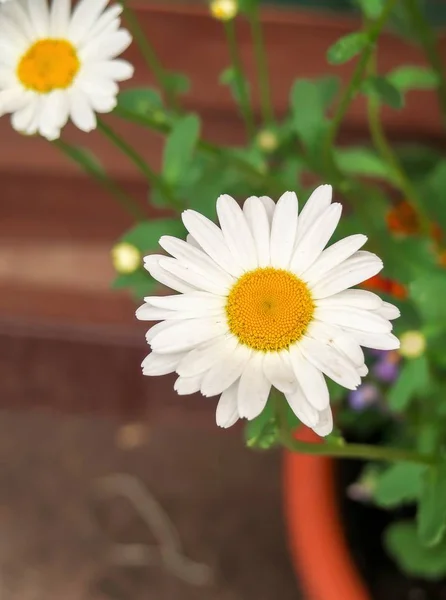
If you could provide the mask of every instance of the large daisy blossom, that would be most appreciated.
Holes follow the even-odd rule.
[[[12,126],[18,131],[28,134],[39,133],[50,140],[58,138],[61,130],[70,118],[78,128],[84,131],[90,131],[96,127],[96,113],[108,113],[115,107],[118,90],[117,82],[130,78],[134,69],[127,61],[116,59],[130,44],[131,37],[127,30],[120,28],[121,5],[114,5],[107,8],[108,0],[80,0],[72,12],[70,0],[52,0],[50,8],[46,0],[6,1],[0,11],[0,116],[12,112]]]
[[[368,238],[360,234],[347,237],[324,249],[338,225],[342,208],[339,203],[331,203],[332,187],[324,184],[315,190],[299,214],[297,196],[291,192],[284,193],[276,204],[270,197],[249,197],[241,207],[227,194],[217,199],[217,211],[220,227],[193,210],[186,210],[181,217],[189,234],[186,241],[168,236],[161,237],[159,244],[172,256],[152,255],[145,257],[145,267],[154,278],[180,294],[145,298],[145,304],[136,311],[138,319],[160,321],[147,332],[147,339],[152,351],[141,364],[145,375],[162,375],[176,371],[179,376],[174,387],[179,394],[190,394],[199,391],[205,396],[220,396],[216,416],[218,426],[229,427],[242,417],[253,420],[264,409],[272,386],[283,392],[296,417],[322,437],[332,432],[333,421],[324,374],[348,389],[356,389],[368,371],[361,346],[385,350],[397,348],[400,342],[393,334],[390,320],[399,316],[399,310],[372,292],[351,288],[382,270],[383,263],[375,254],[360,250]]]

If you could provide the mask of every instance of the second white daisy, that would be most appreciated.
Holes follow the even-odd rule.
[[[12,124],[15,129],[26,134],[38,133],[49,139],[58,138],[61,130],[70,118],[78,128],[84,131],[90,131],[96,127],[95,113],[107,113],[115,107],[118,90],[117,82],[130,78],[134,69],[127,61],[115,59],[130,45],[131,37],[127,30],[120,28],[120,14],[123,7],[116,5],[106,8],[109,0],[81,0],[72,12],[70,0],[52,0],[50,9],[46,0],[24,0],[6,3],[0,13],[0,115],[12,112]]]
[[[152,350],[142,364],[144,375],[160,375],[176,371],[179,375],[174,387],[180,395],[199,391],[206,396],[221,395],[217,409],[217,424],[227,428],[241,417],[251,419],[257,416],[265,406],[272,386],[283,392],[292,409],[301,421],[323,437],[332,431],[333,423],[325,375],[348,389],[355,389],[367,371],[361,346],[379,349],[397,348],[400,342],[392,333],[390,320],[400,315],[397,308],[383,301],[375,293],[349,288],[377,274],[383,266],[377,255],[360,250],[368,238],[363,235],[352,235],[324,249],[334,232],[341,216],[341,204],[331,204],[331,185],[317,188],[299,214],[296,194],[286,192],[276,204],[268,197],[252,197],[247,199],[242,209],[233,198],[223,194],[216,203],[220,227],[195,211],[188,210],[183,213],[183,221],[190,234],[186,242],[166,235],[160,239],[160,245],[172,256],[152,255],[145,258],[145,266],[154,278],[179,293],[173,296],[144,298],[146,302],[136,313],[141,320],[163,320],[148,331],[147,338]]]

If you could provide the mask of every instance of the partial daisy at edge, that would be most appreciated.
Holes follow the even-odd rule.
[[[119,88],[117,83],[131,78],[133,74],[133,65],[117,57],[131,44],[131,37],[128,31],[120,27],[122,6],[118,4],[108,5],[110,0],[80,0],[72,11],[71,0],[52,0],[49,6],[46,0],[0,0],[0,37],[2,49],[0,53],[0,116],[10,113],[13,128],[26,135],[39,134],[50,140],[57,139],[69,119],[82,131],[89,132],[97,126],[96,113],[108,113],[114,109]]]
[[[264,410],[272,387],[282,392],[298,419],[321,436],[327,436],[334,427],[326,376],[349,390],[355,390],[368,372],[362,347],[386,350],[399,348],[399,341],[392,333],[392,320],[399,316],[399,310],[370,291],[352,288],[381,271],[383,264],[377,255],[361,249],[368,239],[362,234],[351,235],[326,248],[340,220],[342,205],[333,202],[331,185],[322,185],[315,190],[299,213],[296,193],[285,192],[276,203],[269,197],[250,197],[240,206],[231,196],[223,195],[216,200],[219,226],[194,210],[183,211],[182,220],[188,232],[186,241],[170,236],[162,236],[158,243],[167,254],[151,254],[144,259],[145,267],[153,278],[178,293],[172,295],[147,297],[136,313],[137,319],[158,322],[149,329],[146,336],[152,352],[142,362],[144,375],[178,374],[174,387],[178,394],[200,393],[205,396],[219,396],[215,419],[220,427],[230,427],[240,418],[253,419]]]

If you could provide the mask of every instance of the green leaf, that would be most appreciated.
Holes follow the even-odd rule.
[[[384,539],[386,547],[389,553],[398,564],[402,571],[411,576],[416,576],[431,580],[438,580],[443,578],[446,574],[446,540],[434,547],[426,547],[421,544],[416,530],[416,526],[414,522],[406,521],[394,523],[388,527],[385,533]]]
[[[146,115],[162,108],[163,105],[160,93],[156,90],[148,87],[136,88],[121,91],[118,96],[118,107],[122,108],[130,112],[141,115]]]
[[[166,85],[168,89],[177,95],[181,95],[185,94],[189,91],[191,86],[190,79],[182,73],[168,72],[165,76]]]
[[[314,148],[320,137],[325,122],[324,113],[324,106],[318,86],[312,81],[304,79],[300,79],[294,82],[291,92],[291,98],[292,124],[295,131],[307,147]]]
[[[251,12],[257,9],[257,8],[260,4],[260,0],[238,0],[238,2],[239,10],[244,13],[248,14],[253,13]]]
[[[368,36],[363,32],[355,32],[346,35],[337,40],[327,51],[327,59],[330,64],[335,65],[344,63],[350,60],[361,52],[369,43]]]
[[[263,449],[267,449],[276,444],[278,432],[276,423],[273,412],[272,403],[268,402],[262,413],[252,420],[247,422],[245,429],[245,439],[247,447],[255,447]]]
[[[406,237],[404,238],[391,237],[387,235],[380,240],[380,246],[385,259],[384,276],[398,281],[404,284],[409,284],[415,280],[424,276],[428,273],[433,273],[435,269],[436,260],[430,240],[423,238]]]
[[[446,274],[444,270],[438,269],[423,273],[410,283],[409,287],[410,295],[423,318],[427,324],[432,324],[437,328],[445,327],[446,321]]]
[[[167,138],[164,149],[163,164],[163,175],[169,184],[175,184],[179,182],[186,171],[189,167],[200,133],[200,121],[197,115],[191,114],[180,118],[175,124],[171,132]]]
[[[156,288],[159,285],[157,281],[152,278],[147,271],[140,269],[133,273],[118,275],[112,284],[112,289],[129,289],[135,299],[139,301],[146,296],[152,293]]]
[[[132,244],[142,252],[155,249],[161,236],[165,235],[169,235],[177,237],[185,237],[185,230],[182,222],[178,219],[158,219],[154,220],[140,222],[128,231],[121,237],[120,241]]]
[[[372,95],[378,98],[381,102],[386,104],[395,109],[401,109],[404,105],[404,97],[401,92],[391,81],[384,77],[378,76],[372,76],[364,80],[360,90],[366,95]]]
[[[387,80],[401,92],[405,93],[410,90],[427,90],[434,89],[438,86],[439,80],[438,76],[432,69],[425,67],[407,65],[396,69],[387,74]]]
[[[385,4],[385,0],[356,0],[357,3],[362,11],[364,15],[367,19],[375,20],[381,15],[383,8]]]
[[[401,412],[405,410],[409,404],[418,394],[422,393],[429,384],[429,369],[426,357],[423,355],[420,357],[406,361],[401,368],[398,378],[394,385],[390,388],[387,398],[389,407],[396,412]]]
[[[329,108],[336,96],[340,88],[340,78],[335,76],[328,76],[322,77],[314,80],[314,83],[319,91],[320,97],[322,104],[325,109]]]
[[[426,472],[423,482],[423,487],[418,507],[417,516],[417,525],[420,542],[426,546],[435,546],[441,542],[446,526],[446,463],[431,466]]]
[[[338,166],[343,172],[350,175],[374,177],[390,181],[394,180],[393,173],[389,166],[374,150],[363,147],[351,147],[347,148],[335,148],[335,159]]]
[[[240,104],[242,99],[240,94],[236,72],[236,70],[232,67],[228,67],[220,74],[219,81],[220,84],[228,86],[235,101]],[[242,84],[244,88],[244,92],[249,96],[249,84],[247,80],[243,78]]]
[[[373,494],[374,500],[378,506],[385,508],[393,508],[403,504],[413,502],[419,498],[422,484],[422,475],[425,469],[422,465],[411,463],[398,463],[390,466],[381,474],[377,477]]]
[[[444,159],[439,161],[435,167],[425,180],[420,190],[422,195],[425,208],[430,216],[436,221],[437,221],[441,228],[446,231],[446,201],[445,203],[444,198],[446,187],[446,159]]]

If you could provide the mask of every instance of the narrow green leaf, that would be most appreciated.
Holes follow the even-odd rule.
[[[242,102],[242,98],[240,92],[235,69],[233,67],[229,67],[221,72],[219,79],[219,83],[229,87],[231,94],[235,101],[239,104]],[[250,91],[249,88],[249,84],[247,80],[243,78],[242,84],[244,88],[244,92],[249,96]]]
[[[274,445],[277,439],[277,426],[273,412],[272,403],[268,402],[265,408],[259,416],[252,420],[247,422],[245,429],[245,439],[247,447],[257,447],[263,449],[267,449]]]
[[[425,179],[420,189],[423,199],[424,206],[430,217],[436,221],[445,232],[446,230],[446,203],[444,200],[444,196],[446,188],[446,158],[438,161],[435,166]]]
[[[421,274],[409,284],[410,295],[412,299],[426,323],[434,325],[438,328],[446,323],[446,275],[443,269],[429,271]]]
[[[185,230],[182,222],[178,219],[155,219],[157,220],[144,221],[139,223],[129,230],[121,237],[120,241],[132,244],[142,252],[155,249],[161,236],[166,235],[181,237],[185,237]]]
[[[313,80],[319,92],[322,104],[325,109],[329,108],[333,102],[340,88],[340,78],[335,76],[326,76]]]
[[[393,181],[393,174],[389,166],[374,150],[363,147],[350,147],[346,148],[335,148],[335,159],[338,166],[343,172],[353,175],[362,176],[375,177],[389,181]]]
[[[157,288],[158,282],[151,277],[148,272],[142,269],[140,269],[130,274],[124,274],[118,275],[112,284],[112,289],[129,289],[135,299],[139,300],[150,294]]]
[[[190,89],[191,85],[190,83],[190,79],[182,73],[168,72],[165,77],[167,88],[175,94],[180,95],[186,94]]]
[[[363,32],[355,32],[346,35],[337,40],[327,51],[327,59],[330,64],[336,65],[344,63],[350,60],[361,52],[368,45],[369,41],[368,36]]]
[[[432,69],[425,67],[407,65],[398,68],[387,74],[387,80],[394,86],[403,93],[412,90],[427,90],[434,89],[438,86],[439,80],[438,76]]]
[[[381,15],[383,8],[385,4],[385,0],[356,0],[356,1],[363,13],[366,18],[372,20],[377,19]]]
[[[424,355],[414,359],[408,360],[404,363],[397,380],[393,386],[389,390],[387,399],[389,406],[393,411],[398,412],[404,411],[412,400],[428,386],[429,382],[429,373],[428,362]]]
[[[148,87],[142,88],[135,88],[121,91],[118,96],[118,107],[122,108],[130,112],[141,115],[148,114],[156,110],[161,109],[163,105],[160,93],[155,89]]]
[[[389,526],[385,532],[384,541],[389,554],[397,563],[403,572],[411,576],[421,577],[428,580],[441,580],[446,574],[446,540],[434,547],[426,547],[421,544],[418,536],[415,523],[411,521],[395,522]]]
[[[431,467],[427,470],[423,479],[423,487],[417,513],[417,523],[419,538],[422,544],[426,546],[435,546],[441,542],[446,526],[446,463],[442,463]]]
[[[294,129],[305,145],[312,149],[318,141],[325,121],[324,114],[324,106],[318,86],[312,81],[304,79],[300,79],[294,82],[291,92],[291,98],[292,124]]]
[[[67,151],[70,155],[71,158],[81,164],[86,171],[101,177],[106,176],[104,168],[97,157],[93,153],[90,149],[77,146],[67,146],[66,144]]]
[[[189,167],[200,133],[200,121],[197,115],[191,114],[178,120],[167,138],[164,149],[163,166],[163,174],[167,182],[173,185],[179,182],[182,176]]]
[[[392,465],[377,477],[376,484],[373,494],[374,500],[378,506],[385,508],[393,508],[405,503],[412,502],[419,498],[422,484],[422,475],[425,469],[424,466],[412,463],[398,463]]]
[[[401,109],[404,105],[404,97],[399,89],[387,78],[379,76],[372,76],[365,79],[360,90],[366,95],[373,95],[378,98],[381,102],[386,104],[395,109]]]

